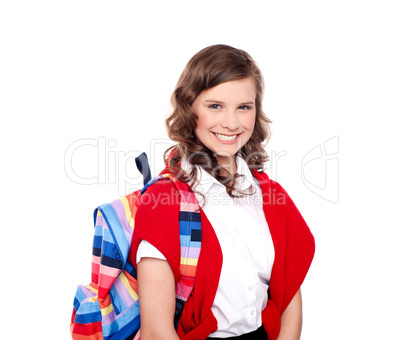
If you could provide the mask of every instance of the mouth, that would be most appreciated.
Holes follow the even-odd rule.
[[[227,135],[217,133],[213,132],[213,133],[217,139],[223,142],[232,142],[236,140],[241,134]]]

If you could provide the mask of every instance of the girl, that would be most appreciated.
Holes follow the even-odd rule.
[[[180,277],[180,245],[178,225],[179,203],[174,185],[168,180],[162,180],[151,186],[143,195],[136,214],[134,236],[130,252],[131,262],[137,265],[141,315],[141,339],[289,339],[300,339],[302,319],[302,302],[300,288],[312,260],[314,252],[314,240],[303,218],[285,190],[262,171],[268,156],[263,146],[269,139],[269,120],[262,111],[263,79],[260,71],[253,59],[245,51],[224,45],[206,47],[191,58],[180,77],[171,99],[173,111],[166,121],[168,135],[177,144],[165,152],[166,173],[172,173],[194,191],[201,208],[202,243],[193,291],[185,306],[177,328],[173,324],[175,309],[175,287]]]

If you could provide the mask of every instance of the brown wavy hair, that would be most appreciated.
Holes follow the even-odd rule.
[[[197,116],[192,107],[194,100],[204,91],[229,81],[251,78],[255,84],[256,92],[255,104],[256,110],[256,119],[254,128],[251,138],[236,154],[244,159],[250,169],[263,170],[265,164],[269,159],[264,147],[268,142],[270,137],[270,120],[264,113],[262,109],[262,102],[264,90],[264,81],[260,70],[255,62],[247,52],[227,45],[220,44],[204,48],[192,57],[185,67],[178,81],[175,89],[171,97],[172,112],[165,122],[168,137],[176,143],[165,151],[163,157],[168,170],[175,174],[182,181],[187,182],[191,180],[198,181],[196,165],[201,166],[221,183],[226,186],[226,190],[230,197],[240,197],[245,194],[235,189],[236,180],[240,175],[236,173],[233,177],[228,171],[219,165],[214,153],[210,150],[200,141],[195,132],[197,125]],[[184,157],[188,160],[192,167],[191,173],[186,173],[178,165]],[[234,191],[241,194],[235,196]]]

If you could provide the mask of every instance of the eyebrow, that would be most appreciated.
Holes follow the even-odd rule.
[[[214,103],[223,104],[225,103],[217,100],[209,99],[210,100],[206,100],[205,102],[209,102]],[[248,101],[250,102],[239,103],[242,105],[249,104],[247,105],[254,104],[256,103],[253,101]]]

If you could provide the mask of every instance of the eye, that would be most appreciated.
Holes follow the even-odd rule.
[[[239,109],[244,110],[250,110],[251,108],[252,107],[245,105],[243,105],[239,107]]]
[[[220,107],[220,105],[218,104],[211,104],[209,107],[209,108],[214,109],[219,109]]]

